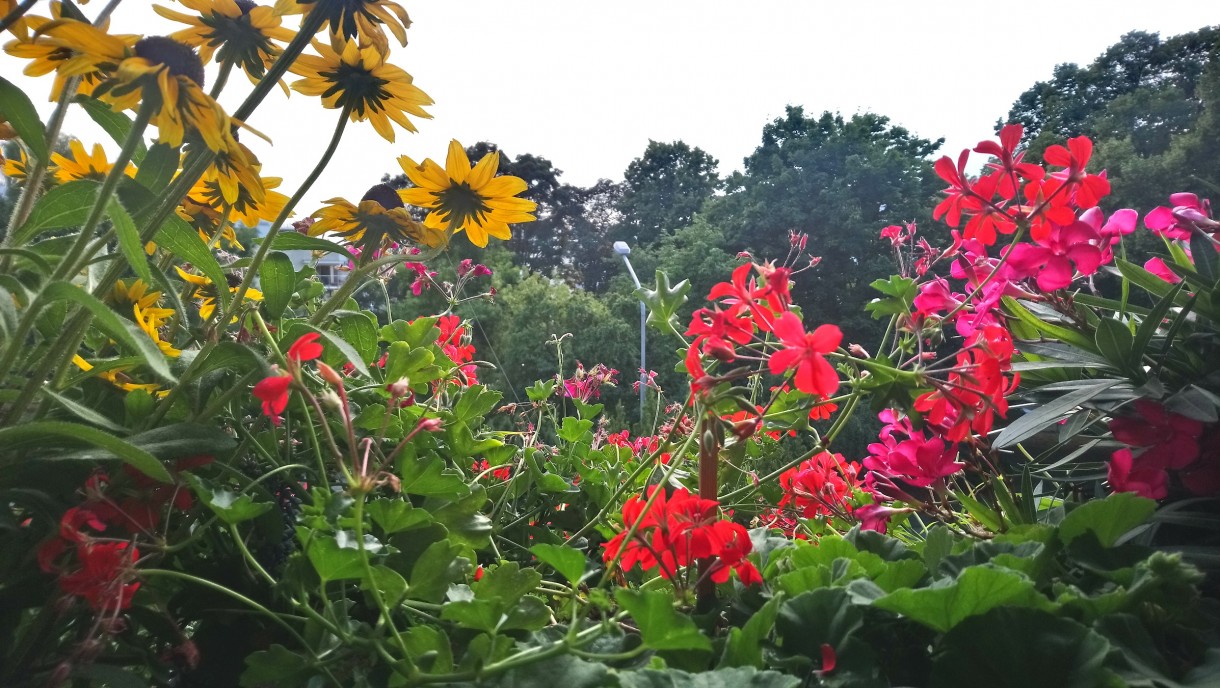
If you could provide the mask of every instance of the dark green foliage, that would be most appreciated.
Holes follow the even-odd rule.
[[[862,308],[873,295],[867,284],[894,269],[888,245],[877,237],[881,227],[905,221],[930,222],[930,213],[940,182],[933,174],[931,156],[941,143],[917,137],[902,127],[892,126],[886,116],[862,113],[848,118],[827,112],[815,117],[807,116],[801,107],[789,106],[785,115],[764,127],[761,144],[745,162],[745,172],[732,175],[727,182],[727,195],[708,204],[707,221],[725,234],[730,251],[747,250],[758,259],[782,260],[789,251],[789,231],[809,233],[808,253],[823,258],[819,267],[795,277],[794,301],[804,308],[807,322],[837,322],[849,340],[870,344],[880,332]]]

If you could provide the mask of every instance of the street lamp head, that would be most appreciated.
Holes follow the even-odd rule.
[[[626,242],[622,241],[616,241],[613,245],[613,250],[618,254],[624,256],[631,254],[631,248]]]

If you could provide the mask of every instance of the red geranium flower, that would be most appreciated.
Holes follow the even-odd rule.
[[[839,380],[836,372],[822,355],[836,350],[842,339],[842,333],[837,326],[829,324],[820,325],[813,333],[806,333],[803,325],[798,317],[790,312],[786,312],[773,324],[773,331],[786,348],[771,355],[769,364],[771,372],[778,375],[793,369],[797,370],[794,382],[797,389],[808,394],[818,395],[824,398],[832,396],[839,386]]]
[[[298,363],[319,358],[323,352],[323,346],[315,341],[320,338],[320,333],[312,332],[304,335],[297,339],[291,346],[286,355],[287,359]]]
[[[263,413],[272,418],[273,423],[277,425],[280,423],[280,416],[286,408],[289,398],[289,389],[293,378],[289,375],[278,375],[266,378],[255,385],[253,389],[254,396],[261,400]]]

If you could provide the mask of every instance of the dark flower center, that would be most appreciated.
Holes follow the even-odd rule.
[[[256,3],[251,0],[234,0],[237,7],[242,11],[243,15],[248,15],[253,9],[257,7]]]
[[[395,190],[390,185],[383,183],[372,186],[361,199],[362,202],[369,200],[373,201],[377,203],[387,210],[406,207],[405,205]]]
[[[159,36],[149,36],[138,41],[135,46],[136,55],[153,63],[166,66],[172,75],[187,77],[202,88],[205,83],[204,67],[200,58],[192,48],[167,37]]]

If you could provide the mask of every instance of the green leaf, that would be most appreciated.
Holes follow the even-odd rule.
[[[370,373],[360,353],[349,343],[341,337],[333,333],[323,330],[308,328],[319,333],[327,341],[339,349],[345,358],[352,364],[356,371],[360,373],[365,377],[370,377]]]
[[[264,303],[268,316],[272,320],[280,320],[295,291],[297,280],[296,271],[290,258],[282,252],[274,251],[268,254],[259,270],[260,289],[263,293]]]
[[[575,443],[583,440],[587,443],[591,437],[590,432],[594,424],[591,420],[578,419],[574,417],[564,417],[562,425],[558,432],[560,438],[569,443]]]
[[[501,392],[491,390],[481,385],[473,385],[466,388],[453,407],[452,412],[457,420],[470,424],[477,419],[481,418],[493,409],[503,396]]]
[[[1047,603],[1037,592],[1029,578],[1010,570],[985,565],[969,567],[960,574],[957,579],[947,584],[918,589],[901,589],[875,601],[873,606],[901,614],[940,632],[946,632],[967,618],[985,613],[998,606],[1007,605],[1034,606],[1040,602]]]
[[[392,534],[428,524],[433,521],[431,514],[425,509],[416,508],[409,502],[397,499],[379,499],[366,504],[366,511],[377,525],[387,534]]]
[[[1132,364],[1138,365],[1153,337],[1162,325],[1163,320],[1176,300],[1183,286],[1180,282],[1171,291],[1164,295],[1157,304],[1142,321],[1135,335],[1132,346]]]
[[[741,667],[694,673],[673,669],[660,670],[646,669],[634,671],[623,671],[618,673],[618,685],[622,688],[795,688],[803,683],[799,677],[773,671],[760,671],[752,667]]]
[[[910,312],[917,291],[913,279],[892,274],[889,279],[879,279],[872,282],[870,286],[890,298],[876,298],[866,304],[865,309],[873,314],[873,318],[878,319],[889,316],[902,314]]]
[[[998,449],[1014,445],[1035,435],[1058,421],[1072,410],[1122,381],[1117,379],[1110,379],[1083,383],[1079,389],[1036,407],[1018,418],[1002,430],[991,445]]]
[[[1111,646],[1104,638],[1088,628],[1070,619],[1056,617],[1044,611],[1021,608],[997,608],[984,615],[965,620],[937,643],[930,685],[939,688],[976,688],[982,684],[990,688],[1028,688],[1032,686],[1053,686],[1057,688],[1096,688],[1103,685],[1103,664]]]
[[[1011,297],[1006,296],[1001,298],[1005,309],[1023,322],[1033,327],[1039,331],[1062,342],[1072,345],[1090,352],[1095,352],[1094,343],[1078,332],[1046,322],[1040,319],[1019,302]]]
[[[423,601],[438,602],[443,598],[451,582],[458,580],[463,575],[458,564],[466,560],[459,558],[464,548],[446,540],[439,540],[429,545],[415,562],[410,573],[410,583],[407,594],[409,598]]]
[[[239,494],[192,474],[187,474],[187,480],[198,498],[203,502],[226,524],[233,525],[256,518],[271,509],[274,505],[268,502],[256,502],[246,493]]]
[[[1117,492],[1103,499],[1089,501],[1075,508],[1065,516],[1059,527],[1059,538],[1066,544],[1088,531],[1094,533],[1101,544],[1106,547],[1112,547],[1122,535],[1148,520],[1156,509],[1156,501],[1125,492]]]
[[[112,197],[106,209],[116,233],[120,250],[126,260],[138,277],[148,284],[154,283],[143,244],[140,240],[139,231],[130,216],[116,197]]]
[[[731,628],[730,632],[717,668],[722,669],[732,667],[763,667],[762,642],[771,631],[778,615],[780,605],[784,600],[784,595],[780,593],[768,600],[758,611],[753,614],[741,628]]]
[[[1119,369],[1126,370],[1131,359],[1134,342],[1133,335],[1127,326],[1111,318],[1103,318],[1097,324],[1095,335],[1095,343],[1098,351],[1105,359]]]
[[[645,303],[649,310],[646,323],[664,332],[678,333],[674,324],[677,320],[677,309],[688,300],[686,294],[692,289],[689,280],[684,280],[671,287],[668,276],[663,270],[656,270],[656,289],[651,290],[640,287],[633,293]]]
[[[128,443],[145,451],[162,460],[225,452],[235,447],[237,442],[217,426],[186,423],[178,423],[148,430],[126,438]],[[114,457],[106,453],[89,450],[74,452],[69,458],[76,460],[103,460]]]
[[[79,95],[74,99],[96,123],[120,146],[124,143],[132,126],[132,121],[126,114],[114,111],[108,104],[91,97]],[[144,142],[140,140],[132,157],[137,166],[141,166],[147,150]]]
[[[298,526],[298,536],[306,540],[306,554],[318,575],[325,581],[353,579],[360,579],[364,577],[364,560],[357,544],[345,530],[334,536],[318,531]]]
[[[225,274],[214,256],[201,239],[196,230],[175,214],[171,213],[156,234],[154,240],[159,246],[191,264],[196,269],[200,271],[217,286],[219,301],[222,307],[227,307],[232,297]]]
[[[215,345],[200,366],[198,371],[200,375],[215,371],[227,369],[242,372],[248,372],[266,369],[267,364],[256,352],[247,346],[234,342],[224,341]]]
[[[118,316],[111,308],[77,286],[67,282],[52,282],[43,287],[30,308],[37,311],[48,303],[63,300],[74,301],[91,312],[97,325],[112,337],[138,353],[151,370],[164,379],[171,382],[175,380],[163,355],[149,337],[134,324],[127,320]]]
[[[398,320],[382,328],[380,332],[382,339],[387,342],[406,342],[410,348],[421,348],[435,343],[440,334],[440,330],[435,325],[438,319],[434,317],[421,317],[409,322]]]
[[[821,588],[802,593],[782,604],[776,619],[775,628],[785,652],[799,654],[809,657],[820,657],[821,647],[824,643],[840,650],[863,624],[863,614],[860,608],[851,603],[849,594],[841,588]]]
[[[51,188],[38,200],[24,224],[13,234],[13,243],[17,245],[23,244],[44,231],[79,227],[86,222],[98,192],[99,184],[91,180],[74,180]]]
[[[150,191],[160,193],[167,187],[179,170],[180,154],[178,149],[163,143],[155,143],[148,153],[140,163],[136,174],[135,181]]]
[[[975,499],[969,494],[963,490],[954,490],[954,494],[966,509],[968,513],[988,529],[994,532],[1003,530],[1003,523],[998,513],[994,510]]]
[[[528,399],[533,402],[541,402],[547,400],[554,392],[557,385],[557,381],[551,380],[546,382],[538,381],[531,387],[526,389]]]
[[[366,588],[378,590],[381,594],[390,608],[396,607],[405,597],[408,586],[406,579],[398,572],[388,567],[382,565],[370,566],[371,576],[366,575],[362,582]]]
[[[538,544],[529,549],[540,561],[550,566],[567,580],[574,585],[580,582],[584,575],[586,564],[586,558],[584,553],[566,546],[547,544]]]
[[[399,462],[398,470],[401,480],[402,493],[445,498],[457,498],[469,494],[470,488],[466,484],[464,475],[458,470],[449,468],[445,460],[435,456],[415,458],[405,455]]]
[[[27,147],[38,160],[45,162],[49,160],[45,128],[32,102],[21,89],[6,79],[0,77],[0,120],[7,120]]]
[[[342,336],[345,341],[349,342],[364,362],[368,364],[376,360],[380,352],[378,331],[374,320],[370,318],[368,314],[355,312],[342,312],[335,315],[335,330]]]
[[[87,406],[55,393],[45,386],[40,388],[40,392],[55,401],[80,419],[110,431],[118,433],[126,433],[127,429]]]
[[[1220,261],[1217,257],[1216,248],[1209,236],[1201,231],[1197,230],[1192,233],[1190,240],[1191,254],[1195,265],[1195,269],[1205,282],[1214,286],[1220,277]]]
[[[155,456],[113,435],[81,424],[56,421],[35,421],[0,429],[0,446],[10,450],[14,445],[34,443],[40,446],[48,442],[49,438],[55,437],[92,445],[105,450],[104,458],[118,458],[147,476],[162,482],[172,482],[168,471]],[[62,456],[52,456],[43,457],[50,460],[77,458],[70,455]],[[5,460],[5,464],[11,465],[12,460]],[[24,460],[19,454],[16,460]]]
[[[271,248],[278,250],[298,250],[321,251],[339,254],[351,260],[356,260],[348,249],[340,245],[322,238],[312,237],[295,232],[280,232],[273,238]]]
[[[616,598],[621,606],[628,611],[639,629],[643,643],[646,647],[656,650],[712,650],[710,638],[701,633],[690,617],[680,614],[674,609],[672,593],[664,591],[633,590],[624,588],[618,591]]]

